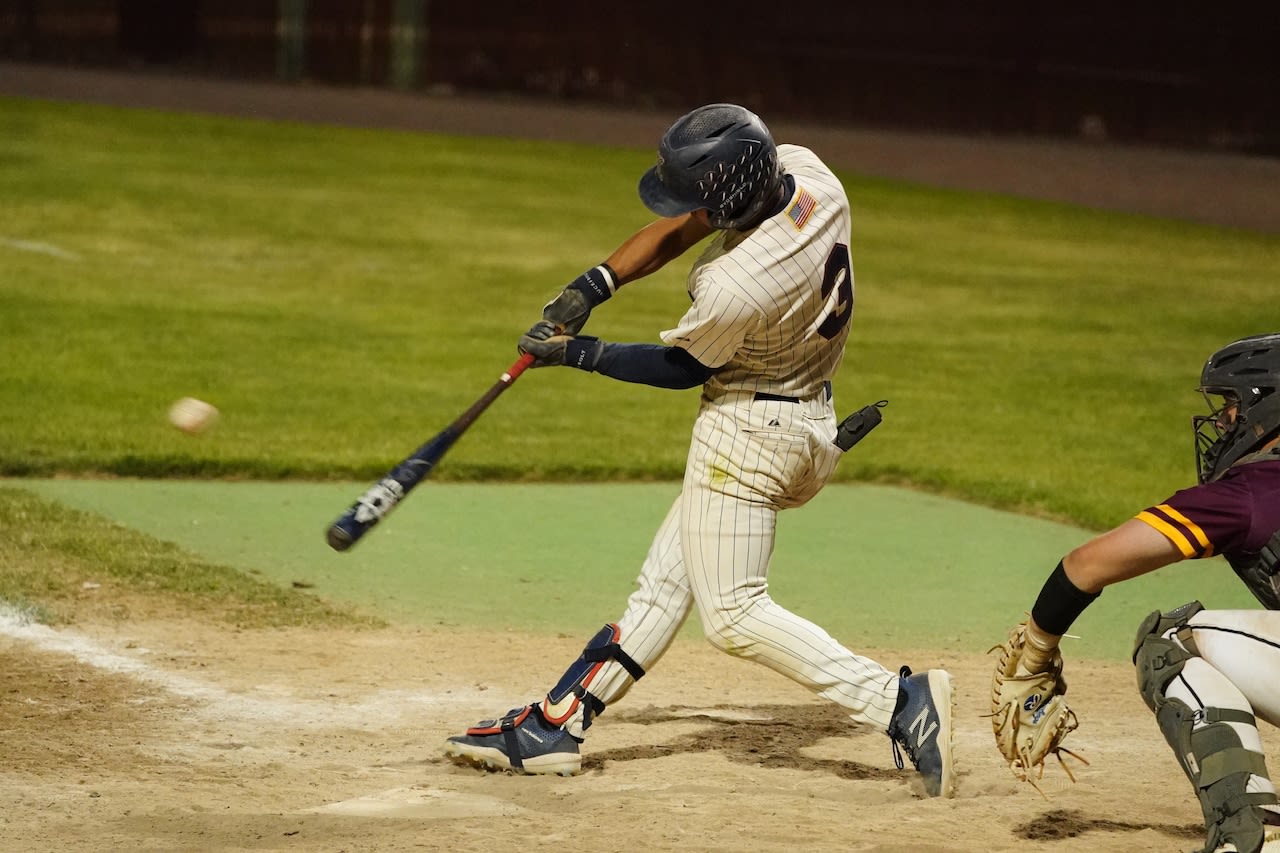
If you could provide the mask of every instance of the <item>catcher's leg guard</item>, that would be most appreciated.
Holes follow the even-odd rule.
[[[1165,687],[1183,668],[1194,652],[1194,645],[1189,624],[1191,617],[1203,610],[1203,606],[1196,600],[1164,614],[1156,611],[1148,615],[1139,627],[1135,641],[1133,660],[1137,669],[1139,691],[1149,708],[1158,714],[1158,703],[1163,700]],[[1171,630],[1181,643],[1165,637]]]
[[[1278,802],[1269,780],[1262,753],[1246,748],[1232,723],[1256,728],[1254,716],[1246,710],[1203,706],[1194,709],[1181,699],[1168,696],[1170,684],[1198,654],[1188,620],[1204,608],[1197,601],[1165,614],[1154,612],[1145,619],[1138,633],[1134,655],[1141,695],[1155,714],[1160,729],[1193,786],[1203,812],[1207,833],[1207,853],[1229,843],[1241,851],[1256,851],[1262,846],[1265,830],[1260,807]]]
[[[542,702],[541,711],[547,721],[566,730],[580,741],[586,729],[590,727],[593,717],[604,712],[606,704],[587,689],[601,668],[610,660],[616,660],[636,681],[645,674],[645,670],[620,647],[620,631],[617,625],[611,623],[606,625],[588,642],[581,655],[568,669]]]

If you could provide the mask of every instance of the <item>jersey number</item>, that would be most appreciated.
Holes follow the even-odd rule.
[[[853,286],[850,256],[847,245],[837,243],[828,257],[825,267],[821,290],[822,297],[827,298],[833,290],[837,290],[837,298],[833,312],[824,319],[817,331],[823,337],[829,340],[835,338],[850,320],[853,306]]]

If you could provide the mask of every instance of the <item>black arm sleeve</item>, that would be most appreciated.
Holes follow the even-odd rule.
[[[701,385],[716,371],[712,368],[705,366],[681,348],[639,343],[606,343],[594,371],[618,380],[672,389],[686,389]]]
[[[1065,634],[1073,623],[1093,601],[1099,597],[1100,593],[1088,593],[1077,588],[1067,576],[1065,572],[1064,564],[1061,560],[1056,568],[1046,580],[1031,612],[1031,616],[1039,626],[1049,633],[1057,635]]]

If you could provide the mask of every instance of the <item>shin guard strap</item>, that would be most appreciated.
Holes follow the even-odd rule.
[[[1208,723],[1225,722],[1242,724],[1256,728],[1256,719],[1254,715],[1243,710],[1216,708],[1211,707],[1203,709],[1202,714],[1203,722]]]
[[[1276,794],[1268,792],[1257,792],[1238,795],[1229,802],[1210,808],[1206,815],[1208,819],[1215,823],[1219,823],[1244,810],[1253,807],[1262,807],[1276,804]]]
[[[638,680],[645,675],[645,670],[629,655],[625,652],[617,642],[611,642],[604,645],[583,649],[583,658],[590,662],[603,662],[613,659],[618,661],[634,680]]]
[[[606,706],[600,699],[579,684],[572,686],[572,692],[581,701],[586,704],[587,708],[584,728],[588,726],[591,719],[595,716],[603,713]]]
[[[1267,778],[1264,756],[1242,747],[1237,747],[1219,751],[1200,759],[1200,776],[1198,782],[1199,787],[1207,787],[1231,775],[1245,773]]]
[[[512,767],[517,770],[523,770],[523,764],[520,749],[520,745],[516,730],[527,715],[533,711],[527,706],[521,713],[508,715],[500,720],[500,727],[503,735],[507,756]]]

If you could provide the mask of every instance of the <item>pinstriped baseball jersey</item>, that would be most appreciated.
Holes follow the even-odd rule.
[[[724,650],[767,666],[844,707],[854,719],[887,728],[898,696],[898,677],[877,662],[848,650],[820,627],[777,604],[766,591],[778,511],[807,503],[829,481],[841,453],[832,441],[836,429],[833,402],[821,391],[840,364],[852,314],[853,284],[848,249],[850,218],[848,201],[839,181],[814,153],[797,145],[778,146],[782,166],[795,182],[783,209],[749,232],[719,231],[693,266],[688,281],[693,304],[675,329],[663,333],[664,340],[718,371],[706,383],[692,437],[683,486],[642,567],[637,588],[617,624],[625,651],[645,669],[661,656],[695,603],[708,640]],[[623,696],[632,681],[624,668],[608,661],[593,680],[592,692],[605,706]]]
[[[688,289],[694,303],[676,327],[661,334],[665,343],[683,348],[704,365],[720,368],[707,384],[707,391],[759,391],[797,397],[813,396],[833,377],[842,359],[853,305],[853,275],[849,256],[850,228],[849,204],[839,180],[813,152],[797,145],[779,145],[778,152],[783,169],[795,179],[795,190],[783,210],[750,232],[722,231],[715,235],[688,275]]]

